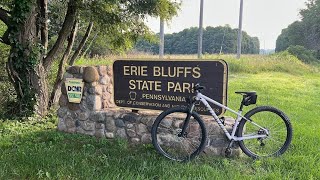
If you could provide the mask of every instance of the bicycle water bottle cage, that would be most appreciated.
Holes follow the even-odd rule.
[[[241,94],[243,95],[243,99],[242,101],[243,105],[247,106],[252,104],[256,104],[257,100],[257,95],[255,91],[251,91],[247,92],[236,92],[234,93]]]

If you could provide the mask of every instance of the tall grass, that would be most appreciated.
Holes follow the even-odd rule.
[[[236,59],[234,55],[204,55],[203,60],[216,59],[221,59],[225,60],[228,64],[230,74],[231,73],[242,73],[255,74],[263,72],[282,72],[299,75],[311,73],[315,73],[319,72],[319,66],[313,65],[309,65],[305,64],[295,57],[287,52],[283,52],[270,55],[243,55],[240,59]],[[114,60],[119,59],[142,59],[159,60],[158,56],[154,55],[142,54],[136,55],[110,56],[105,57],[101,57],[88,59],[84,58],[79,59],[76,63],[76,65],[88,66],[97,65],[108,65],[112,64]],[[197,60],[197,57],[194,55],[166,55],[164,60],[185,59],[192,59]]]
[[[296,74],[300,75],[308,73],[318,72],[318,68],[310,65],[305,64],[298,59],[294,56],[286,52],[276,53],[278,54],[266,55],[258,55],[244,56],[239,60],[229,56],[219,56],[228,62],[230,73],[244,73],[255,74],[263,72],[280,72],[292,74]],[[215,58],[215,56],[211,57],[212,56],[206,56],[206,58]],[[220,58],[217,55],[216,58]]]

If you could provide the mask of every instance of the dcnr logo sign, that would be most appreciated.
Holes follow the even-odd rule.
[[[82,98],[83,90],[84,83],[83,83],[82,79],[67,78],[65,83],[67,92],[68,100],[69,102],[76,103],[80,103]]]
[[[114,97],[116,106],[149,109],[162,110],[176,106],[186,106],[186,98],[193,96],[193,88],[195,84],[199,83],[207,88],[203,92],[211,98],[225,105],[226,105],[227,91],[227,63],[222,60],[172,60],[168,61],[150,60],[118,60],[113,63],[114,79]],[[204,106],[199,106],[195,108],[200,114],[206,111]],[[222,114],[224,110],[218,107],[213,108],[217,114]]]

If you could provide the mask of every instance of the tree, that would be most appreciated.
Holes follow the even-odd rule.
[[[233,29],[227,25],[228,26],[209,27],[211,26],[206,27],[203,32],[203,47],[202,49],[203,53],[210,53],[210,54],[222,52],[223,53],[236,53],[237,44],[237,29]],[[165,34],[165,54],[197,54],[197,47],[198,27],[193,27],[182,30],[181,32],[170,34]],[[242,52],[248,54],[255,54],[259,53],[259,47],[260,49],[259,40],[257,37],[251,37],[245,32],[243,32],[243,37]],[[135,45],[135,49],[139,51],[151,52],[157,55],[158,51],[158,46],[157,42],[149,42],[144,39],[139,39]]]
[[[302,46],[308,49],[313,50],[317,52],[318,56],[320,55],[320,15],[319,17],[320,11],[320,0],[309,0],[306,4],[306,8],[300,11],[301,19],[300,21],[296,21],[291,24],[286,28],[282,30],[281,34],[278,36],[276,44],[276,50],[277,52],[285,50],[290,46]]]
[[[281,33],[278,37],[276,41],[276,52],[278,52],[286,50],[290,45],[294,45],[307,46],[307,44],[305,40],[305,32],[306,34],[305,28],[305,24],[301,21],[295,21],[294,23],[290,24],[287,28],[283,29]]]
[[[54,2],[49,0],[3,0],[0,4],[0,20],[7,25],[8,29],[4,34],[0,41],[10,46],[10,54],[6,66],[8,76],[16,91],[20,110],[23,114],[28,115],[35,112],[41,115],[45,115],[49,105],[49,100],[48,85],[46,81],[46,77],[58,55],[66,42],[71,43],[73,34],[76,30],[76,24],[79,19],[83,19],[87,22],[93,22],[103,29],[105,34],[111,36],[110,41],[114,46],[121,45],[134,41],[141,35],[150,33],[143,20],[148,16],[160,16],[167,19],[176,14],[179,3],[166,0],[115,0],[111,1],[101,0],[88,1],[76,0],[72,0],[66,1],[66,12],[61,25],[59,29],[52,31],[52,37],[58,33],[52,47],[48,48],[49,36],[49,31],[48,2]],[[65,58],[62,58],[60,61],[63,67]],[[68,55],[68,48],[64,55]]]

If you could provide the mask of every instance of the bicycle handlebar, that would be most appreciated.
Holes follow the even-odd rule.
[[[197,91],[205,90],[207,88],[205,86],[201,86],[198,82],[193,88],[196,92]]]

